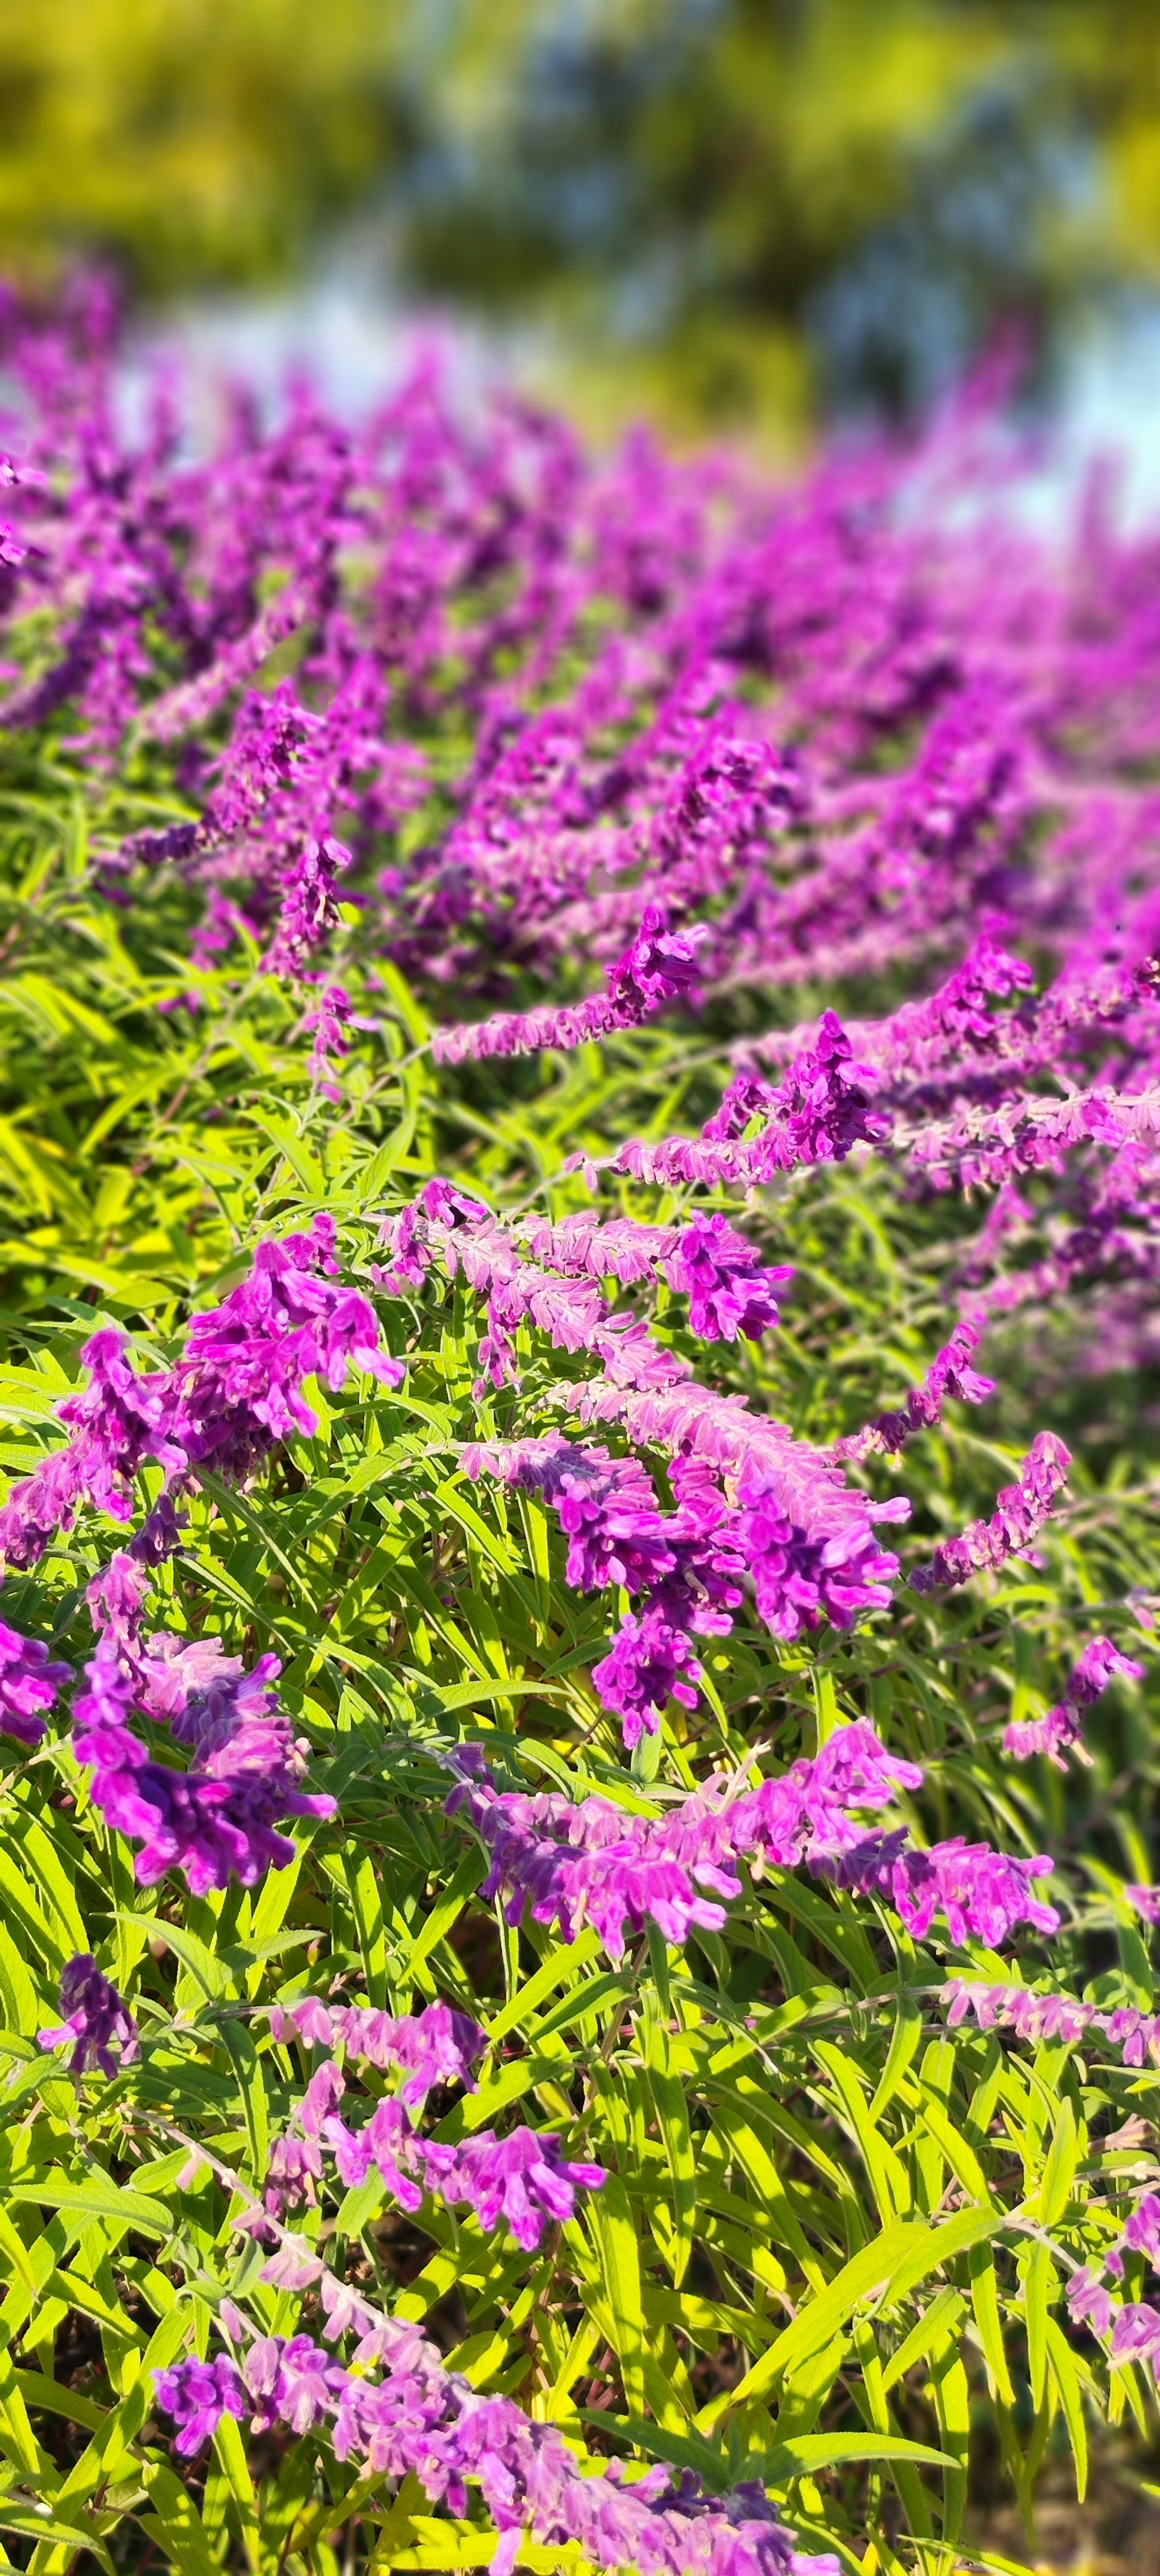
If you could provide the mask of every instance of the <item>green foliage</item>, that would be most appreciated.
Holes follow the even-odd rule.
[[[564,1583],[561,1546],[536,1502],[465,1481],[454,1444],[474,1431],[479,1313],[463,1290],[384,1307],[391,1343],[411,1359],[405,1395],[356,1385],[242,1494],[205,1482],[161,1586],[169,1626],[283,1659],[283,1690],[339,1815],[297,1832],[297,1861],[251,1893],[138,1887],[125,1846],[94,1814],[66,1739],[9,1765],[0,1798],[0,2447],[7,2556],[40,2576],[138,2565],[146,2548],[189,2576],[227,2567],[333,2576],[340,2562],[438,2570],[487,2564],[492,2534],[431,2515],[417,2490],[340,2467],[318,2439],[251,2446],[227,2420],[207,2461],[179,2477],[152,2407],[152,2371],[206,2341],[227,2291],[268,2331],[292,2332],[311,2304],[260,2282],[262,2255],[237,2228],[303,2078],[266,2009],[338,1979],[395,2011],[443,1995],[488,2024],[482,2083],[440,2126],[451,2139],[518,2106],[611,2176],[532,2257],[433,2204],[406,2220],[373,2180],[306,2219],[331,2265],[433,2332],[477,2388],[510,2392],[582,2450],[692,2465],[711,2487],[760,2476],[810,2543],[865,2568],[947,2568],[963,2531],[973,2437],[990,2422],[1027,2517],[1047,2447],[1070,2449],[1081,2495],[1090,2438],[1129,2407],[1151,2441],[1156,2392],[1134,2364],[1116,2371],[1066,2321],[1066,2268],[1112,2243],[1133,2194],[1156,2177],[1155,2080],[1106,2051],[945,2029],[945,1945],[806,1878],[773,1870],[683,1952],[652,1938],[611,1968],[588,1930],[569,1948],[534,1924],[515,1932],[479,1896],[485,1861],[463,1822],[445,1820],[438,1748],[470,1732],[512,1781],[600,1790],[641,1811],[716,1764],[742,1778],[771,1744],[779,1764],[864,1713],[929,1772],[916,1824],[1066,1856],[1071,1902],[1048,1975],[1103,2004],[1156,2002],[1151,1964],[1121,1883],[1148,1873],[1148,1830],[1160,1768],[1142,1694],[1121,1692],[1091,1730],[1096,1767],[1077,1779],[1001,1762],[1001,1724],[1040,1711],[1108,1604],[1148,1598],[1157,1547],[1152,1436],[1139,1409],[1073,1383],[1045,1345],[1006,1375],[997,1431],[960,1419],[907,1454],[920,1541],[986,1507],[1043,1411],[1085,1457],[1039,1555],[940,1604],[907,1596],[851,1633],[780,1646],[748,1615],[708,1663],[708,1707],[666,1719],[658,1760],[628,1765],[587,1676],[606,1634],[600,1607]],[[88,854],[164,810],[164,780],[113,788],[32,752],[10,753],[0,795],[1,1465],[14,1478],[58,1439],[52,1412],[98,1319],[128,1325],[141,1359],[171,1354],[186,1315],[240,1275],[256,1240],[327,1207],[351,1278],[367,1278],[380,1216],[444,1170],[506,1207],[583,1204],[566,1155],[703,1110],[721,1037],[661,1027],[530,1065],[433,1070],[421,1005],[393,971],[363,972],[353,911],[340,964],[364,1025],[335,1108],[311,1091],[294,1002],[268,975],[187,965],[188,897],[162,871],[123,909]],[[914,1379],[937,1338],[955,1218],[905,1201],[885,1165],[818,1167],[762,1194],[748,1222],[800,1275],[784,1330],[724,1358],[725,1379],[814,1439],[835,1436]],[[91,1948],[142,2025],[140,2063],[78,2084],[36,2046],[67,1957]],[[80,1664],[92,1643],[82,1593],[115,1537],[93,1514],[28,1577],[8,1578],[4,1614]],[[524,1395],[568,1367],[523,1333]],[[956,1963],[996,1979],[1040,1970],[974,1949]]]
[[[683,419],[752,418],[767,427],[801,422],[820,393],[908,403],[1012,317],[1038,341],[1112,279],[1154,279],[1160,251],[1160,91],[1151,0],[767,0],[597,0],[572,11],[532,0],[423,9],[410,0],[340,0],[322,13],[297,0],[208,0],[0,1],[0,263],[39,278],[81,253],[111,255],[148,294],[288,275],[336,218],[354,212],[380,234],[402,279],[481,310],[547,319],[558,357],[585,359],[575,391],[591,412],[619,414],[643,399]]]

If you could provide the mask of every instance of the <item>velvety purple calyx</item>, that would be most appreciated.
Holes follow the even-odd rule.
[[[45,2028],[38,2033],[40,2046],[49,2050],[72,2046],[68,2072],[83,2076],[92,2062],[112,2081],[122,2064],[130,2064],[140,2053],[139,2029],[117,1989],[100,1973],[91,1954],[80,1954],[71,1959],[62,1972],[59,1991],[62,2025]]]
[[[327,2006],[317,1997],[306,1997],[286,2007],[271,2007],[271,2026],[278,2038],[296,2036],[329,2049],[341,2044],[348,2059],[368,2063],[382,2070],[394,2067],[405,2073],[400,2097],[409,2107],[421,2101],[434,2086],[459,2082],[468,2090],[476,2090],[473,2069],[487,2045],[486,2033],[472,2018],[439,2001],[415,2015],[398,2017],[352,2003]]]

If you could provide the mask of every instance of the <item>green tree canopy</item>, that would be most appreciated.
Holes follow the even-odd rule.
[[[652,381],[678,411],[726,419],[821,395],[913,402],[1011,318],[1047,349],[1058,317],[1118,280],[1153,279],[1160,264],[1160,28],[1148,0],[860,0],[500,0],[416,7],[413,0],[333,0],[324,13],[298,0],[99,0],[0,0],[0,260],[26,274],[50,270],[81,249],[111,253],[148,293],[290,273],[343,210],[375,208],[405,281],[484,310],[544,319],[595,363],[602,343],[620,384]]]

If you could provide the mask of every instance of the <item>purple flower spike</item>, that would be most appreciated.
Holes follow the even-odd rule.
[[[92,1799],[114,1829],[143,1844],[134,1864],[138,1881],[152,1885],[172,1867],[183,1869],[195,1895],[227,1884],[232,1873],[246,1886],[258,1884],[269,1868],[286,1866],[294,1856],[294,1843],[273,1828],[285,1816],[329,1817],[336,1811],[333,1799],[300,1790],[306,1758],[271,1687],[280,1666],[268,1656],[249,1674],[212,1639],[184,1644],[170,1637],[150,1640],[148,1652],[122,1658],[112,1637],[105,1635],[86,1669],[87,1687],[75,1704],[73,1746],[79,1762],[93,1766]],[[193,1747],[193,1765],[185,1772],[152,1759],[129,1723],[136,1708],[166,1718],[177,1741]]]
[[[940,1544],[929,1564],[911,1575],[912,1588],[921,1593],[959,1586],[980,1570],[995,1569],[1029,1544],[1046,1520],[1064,1484],[1071,1461],[1064,1444],[1051,1432],[1038,1433],[1025,1460],[1017,1483],[1001,1490],[990,1522],[976,1521],[957,1537]]]
[[[1145,1668],[1119,1651],[1110,1640],[1099,1636],[1088,1643],[1070,1675],[1061,1701],[1051,1708],[1043,1719],[1010,1723],[1004,1732],[1004,1749],[1021,1761],[1042,1752],[1061,1770],[1067,1767],[1066,1754],[1071,1750],[1083,1763],[1092,1760],[1080,1738],[1083,1712],[1096,1701],[1113,1678],[1141,1679]]]
[[[188,2457],[213,2433],[225,2413],[250,2414],[256,2431],[283,2426],[299,2434],[329,2425],[337,2458],[396,2481],[413,2475],[431,2502],[462,2518],[475,2486],[501,2538],[492,2563],[509,2572],[517,2562],[523,2535],[557,2550],[571,2546],[600,2570],[636,2569],[640,2576],[840,2576],[837,2558],[802,2554],[761,2487],[744,2483],[723,2496],[706,2497],[696,2479],[658,2466],[628,2485],[615,2462],[590,2474],[580,2466],[555,2425],[533,2422],[510,2397],[480,2395],[460,2373],[449,2373],[414,2325],[380,2315],[341,2284],[323,2279],[322,2296],[330,2336],[357,2331],[356,2369],[348,2370],[307,2336],[257,2338],[239,2366],[232,2358],[210,2365],[191,2359],[155,2375],[158,2400],[179,2428],[175,2447]],[[366,2374],[376,2363],[385,2374],[376,2380]]]
[[[64,2024],[46,2028],[38,2033],[39,2044],[48,2050],[74,2044],[68,2072],[83,2076],[91,2061],[111,2081],[121,2065],[131,2063],[140,2053],[139,2029],[117,1989],[101,1974],[91,1954],[77,1954],[63,1969],[60,1982],[60,2005]]]
[[[698,979],[698,945],[707,935],[703,927],[669,932],[663,907],[651,905],[644,910],[640,931],[627,953],[607,971],[610,989],[607,995],[596,994],[571,1006],[546,1006],[523,1014],[497,1013],[484,1022],[461,1024],[436,1031],[432,1045],[436,1061],[451,1062],[530,1053],[552,1048],[567,1049],[642,1023],[669,999],[695,987]]]

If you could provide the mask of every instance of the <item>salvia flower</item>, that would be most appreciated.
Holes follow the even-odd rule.
[[[139,2029],[117,1989],[100,1972],[93,1957],[88,1953],[75,1955],[62,1970],[59,1993],[63,2024],[42,2029],[38,2035],[41,2048],[58,2049],[71,2045],[69,2072],[82,2076],[93,2062],[111,2081],[121,2065],[131,2063],[140,2053]]]
[[[487,2044],[486,2033],[471,2017],[439,2001],[412,2016],[393,2017],[384,2011],[353,2005],[325,2005],[320,1999],[307,1996],[285,2007],[271,2007],[271,2027],[275,2038],[297,2037],[328,2049],[340,2045],[349,2059],[368,2063],[381,2070],[394,2067],[405,2072],[400,2098],[411,2107],[438,2085],[460,2082],[469,2090],[476,2090],[473,2068]]]
[[[205,1647],[177,1648],[176,1657],[146,1656],[138,1674],[123,1660],[113,1639],[106,1634],[86,1668],[86,1686],[74,1709],[73,1746],[79,1763],[93,1767],[90,1794],[111,1828],[142,1844],[134,1865],[139,1882],[152,1885],[172,1867],[183,1870],[195,1895],[227,1885],[232,1873],[246,1886],[258,1884],[270,1868],[287,1866],[295,1854],[292,1840],[274,1828],[286,1816],[328,1817],[336,1811],[333,1799],[300,1789],[304,1760],[282,1715],[273,1716],[271,1682],[279,1667],[268,1657],[246,1677],[232,1658],[223,1676],[217,1640],[207,1641],[215,1672],[208,1682],[204,1672]],[[159,1710],[194,1749],[193,1765],[185,1772],[154,1759],[132,1729],[131,1718],[158,1674],[171,1703]],[[182,1653],[194,1656],[194,1665],[175,1682]]]
[[[305,2336],[259,2338],[239,2360],[225,2357],[211,2365],[190,2359],[155,2375],[158,2401],[178,2427],[175,2447],[189,2457],[215,2432],[224,2415],[249,2416],[256,2430],[282,2424],[299,2434],[328,2425],[338,2457],[395,2480],[414,2475],[430,2502],[460,2517],[467,2511],[469,2488],[476,2486],[502,2538],[492,2563],[501,2576],[511,2576],[524,2534],[550,2548],[575,2547],[589,2564],[608,2570],[634,2568],[643,2576],[839,2576],[835,2557],[803,2555],[758,2485],[741,2485],[722,2497],[705,2497],[696,2478],[657,2467],[632,2484],[623,2483],[616,2462],[589,2472],[582,2468],[555,2425],[533,2422],[511,2398],[477,2393],[462,2374],[448,2372],[415,2328],[384,2317],[361,2335],[359,2368],[349,2371]],[[386,2366],[383,2378],[365,2374],[375,2361]]]
[[[695,987],[698,976],[697,944],[707,936],[701,925],[683,931],[668,929],[664,908],[654,903],[645,907],[639,932],[625,955],[607,970],[610,992],[556,1008],[546,1006],[524,1013],[498,1013],[482,1022],[437,1029],[432,1042],[436,1061],[450,1062],[523,1054],[552,1048],[567,1049],[641,1023],[666,1001]]]
[[[961,1535],[940,1543],[928,1565],[915,1569],[910,1580],[918,1593],[956,1587],[980,1570],[996,1569],[1011,1556],[1027,1547],[1045,1522],[1064,1484],[1071,1461],[1064,1444],[1051,1432],[1038,1433],[1024,1461],[1018,1482],[1001,1490],[991,1520],[973,1522]]]
[[[1097,1700],[1113,1678],[1142,1679],[1144,1667],[1121,1652],[1109,1639],[1097,1636],[1084,1648],[1065,1686],[1063,1697],[1042,1719],[1011,1722],[1006,1728],[1003,1740],[1005,1750],[1021,1761],[1036,1753],[1045,1753],[1059,1769],[1066,1769],[1066,1755],[1070,1750],[1082,1763],[1092,1760],[1081,1740],[1082,1714]]]
[[[50,1660],[48,1647],[39,1640],[27,1639],[0,1620],[0,1729],[31,1750],[42,1740],[47,1730],[42,1712],[53,1705],[61,1689],[73,1678],[67,1663]]]
[[[854,1461],[878,1453],[895,1453],[918,1431],[939,1422],[947,1396],[971,1403],[982,1403],[994,1390],[994,1382],[980,1375],[970,1364],[980,1338],[980,1326],[966,1319],[958,1324],[950,1340],[937,1354],[920,1388],[910,1390],[902,1406],[879,1415],[861,1430],[834,1443],[833,1456]]]
[[[142,1376],[131,1365],[121,1333],[107,1328],[92,1337],[81,1352],[91,1382],[59,1407],[62,1420],[72,1428],[72,1439],[14,1487],[0,1514],[0,1554],[17,1567],[35,1563],[57,1530],[70,1528],[85,1503],[125,1521],[132,1515],[132,1479],[145,1460],[155,1460],[177,1484],[203,1466],[232,1481],[247,1477],[280,1441],[317,1431],[317,1419],[301,1391],[311,1375],[336,1392],[354,1367],[396,1386],[405,1371],[381,1349],[377,1320],[366,1298],[335,1281],[334,1221],[320,1214],[307,1232],[259,1244],[250,1274],[216,1308],[193,1319],[176,1367]]]
[[[458,1778],[447,1811],[464,1810],[492,1856],[484,1894],[504,1896],[513,1923],[528,1910],[534,1920],[558,1927],[568,1941],[589,1921],[614,1960],[651,1919],[673,1944],[683,1945],[695,1928],[719,1929],[726,1918],[721,1904],[739,1896],[738,1860],[791,1868],[803,1864],[843,1886],[884,1895],[918,1938],[942,1915],[954,1943],[978,1938],[996,1946],[1025,1924],[1047,1933],[1058,1927],[1059,1913],[1035,1894],[1035,1883],[1055,1866],[1045,1855],[1025,1861],[955,1839],[926,1851],[913,1846],[905,1829],[868,1836],[858,1810],[883,1807],[898,1790],[920,1786],[920,1769],[889,1754],[865,1721],[837,1730],[814,1760],[801,1760],[759,1789],[728,1797],[706,1788],[661,1820],[630,1814],[597,1795],[574,1805],[552,1792],[533,1797],[495,1788],[479,1748],[467,1746],[447,1758]]]

